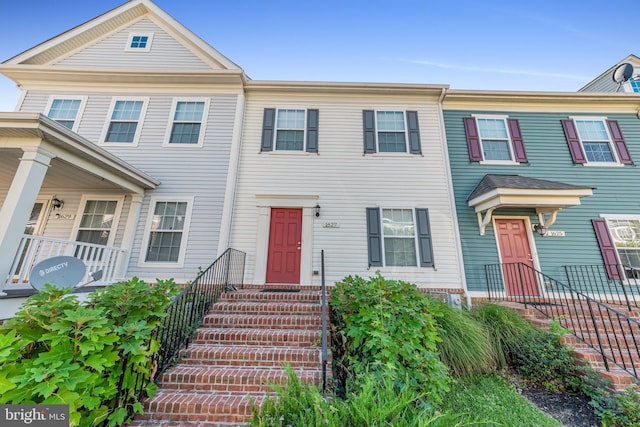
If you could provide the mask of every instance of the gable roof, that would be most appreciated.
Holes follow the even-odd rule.
[[[611,79],[612,74],[616,67],[623,63],[629,63],[640,66],[640,57],[631,54],[615,64],[595,78],[578,90],[578,92],[589,91],[591,87],[595,85],[604,79]]]
[[[158,24],[169,34],[206,63],[211,66],[211,70],[205,70],[207,74],[240,75],[242,79],[246,79],[243,70],[237,65],[149,0],[130,0],[111,10],[33,47],[5,61],[0,64],[0,72],[17,82],[22,78],[27,78],[39,70],[53,71],[51,65],[65,57],[103,39],[113,33],[146,17]],[[94,66],[92,73],[96,71]],[[199,70],[200,75],[204,72]]]
[[[564,190],[591,189],[591,187],[579,186],[559,182],[527,177],[516,175],[486,174],[470,195],[467,200],[471,200],[479,196],[499,188],[509,189],[532,190]]]

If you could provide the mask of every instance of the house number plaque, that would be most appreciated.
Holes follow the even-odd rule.
[[[340,227],[338,222],[326,222],[323,224],[323,228],[338,228]]]

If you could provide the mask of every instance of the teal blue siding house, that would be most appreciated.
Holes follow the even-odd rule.
[[[546,295],[552,278],[563,283],[578,285],[576,277],[588,273],[609,285],[624,283],[627,288],[640,270],[640,166],[640,123],[637,100],[628,94],[493,93],[451,90],[443,100],[443,114],[466,279],[472,297],[485,297],[489,286],[502,286],[507,294]],[[506,266],[520,263],[537,272],[536,276],[550,279],[532,280],[515,290]],[[503,276],[496,282],[494,275]]]

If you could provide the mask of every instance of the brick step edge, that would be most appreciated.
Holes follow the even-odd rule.
[[[235,346],[221,345],[217,346],[207,345],[193,345],[186,349],[182,350],[180,364],[189,365],[240,366],[246,366],[265,367],[271,366],[278,367],[289,364],[293,367],[317,367],[321,362],[321,348],[286,347],[256,346],[239,345]]]

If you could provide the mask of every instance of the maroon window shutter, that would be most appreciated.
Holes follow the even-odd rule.
[[[467,117],[463,119],[464,123],[468,147],[470,161],[481,161],[483,160],[478,129],[476,123],[475,118],[471,117]]]
[[[618,261],[615,247],[607,226],[606,220],[602,219],[593,219],[592,222],[593,226],[600,249],[607,273],[608,279],[615,279],[619,280],[621,277],[618,268]]]
[[[618,123],[616,120],[607,120],[606,122],[613,140],[620,162],[624,164],[633,164],[633,161],[627,147],[623,136]]]
[[[515,157],[515,161],[522,163],[527,163],[528,161],[520,129],[518,119],[507,119],[508,127],[512,142]]]
[[[578,135],[577,130],[573,121],[574,120],[568,120],[561,120],[565,135],[569,148],[574,164],[583,164],[587,162],[586,158],[583,151]]]

